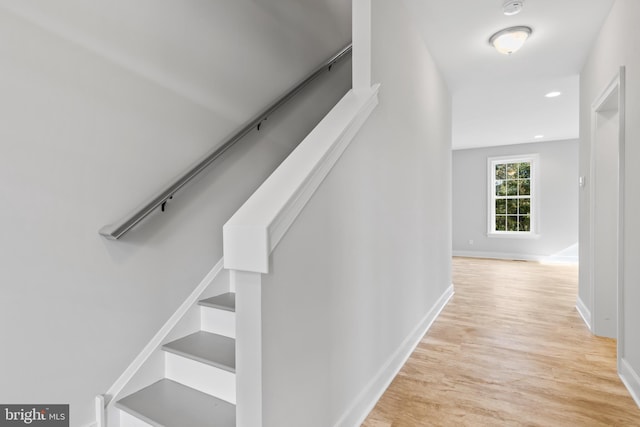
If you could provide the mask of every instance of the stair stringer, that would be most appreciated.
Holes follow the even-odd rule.
[[[230,276],[229,271],[223,268],[224,260],[220,259],[210,271],[144,348],[104,395],[106,419],[106,426],[97,427],[120,427],[119,409],[115,407],[116,400],[135,392],[165,378],[165,355],[161,345],[165,343],[200,330],[201,323],[199,300],[231,291]],[[98,413],[96,419],[100,418]]]

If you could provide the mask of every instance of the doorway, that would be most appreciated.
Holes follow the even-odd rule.
[[[624,68],[622,67],[614,79],[592,105],[591,169],[591,240],[590,273],[592,297],[592,330],[594,334],[614,338],[621,336],[620,331],[623,326],[622,305],[622,267],[623,235],[624,133]]]

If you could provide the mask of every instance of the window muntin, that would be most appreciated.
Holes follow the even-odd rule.
[[[497,158],[489,159],[489,181],[490,185],[489,210],[489,234],[517,235],[530,235],[534,233],[535,217],[534,207],[535,203],[534,187],[535,155],[515,158]]]

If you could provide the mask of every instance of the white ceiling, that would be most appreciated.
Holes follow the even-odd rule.
[[[453,149],[459,149],[520,143],[579,138],[579,74],[588,52],[615,0],[526,0],[522,12],[514,16],[505,16],[502,12],[503,0],[404,0],[416,20],[428,47],[444,75],[453,97]],[[533,34],[521,50],[510,56],[500,54],[489,45],[488,40],[492,34],[504,28],[524,24],[533,29]],[[550,91],[562,91],[562,96],[550,99],[543,96]],[[543,139],[534,139],[535,135],[544,135]]]

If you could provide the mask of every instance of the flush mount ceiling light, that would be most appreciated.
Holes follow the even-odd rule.
[[[534,138],[536,139],[540,139],[544,138],[544,135],[540,134],[539,135],[535,135]]]
[[[554,98],[560,96],[562,93],[558,91],[553,91],[546,94],[545,97],[550,98]]]
[[[506,55],[510,55],[520,49],[531,34],[532,30],[530,27],[522,26],[513,27],[507,28],[497,32],[490,37],[489,43],[493,45],[498,52]]]
[[[503,11],[504,15],[508,16],[512,16],[517,14],[521,12],[522,9],[524,4],[524,0],[506,0],[504,3],[503,7]]]

